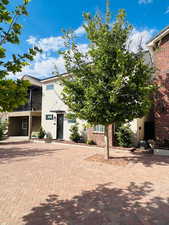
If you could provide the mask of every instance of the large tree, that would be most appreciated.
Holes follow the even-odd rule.
[[[105,141],[106,147],[105,156],[107,160],[109,157],[109,148],[108,125],[118,122],[126,122],[144,116],[148,111],[151,105],[151,101],[150,96],[154,88],[150,81],[153,69],[144,63],[143,52],[140,51],[136,54],[130,51],[127,46],[128,40],[132,30],[132,26],[127,23],[124,9],[120,10],[115,20],[112,21],[110,10],[108,6],[104,20],[98,13],[93,17],[88,13],[84,13],[84,17],[85,21],[84,26],[89,43],[89,48],[87,53],[80,52],[75,41],[74,35],[68,32],[64,34],[66,50],[62,52],[65,62],[67,73],[73,75],[62,79],[64,85],[63,94],[63,100],[68,106],[70,110],[77,118],[85,120],[89,123],[94,125],[101,124],[105,126]]]
[[[27,81],[19,80],[14,80],[8,79],[8,75],[18,73],[16,72],[21,72],[24,66],[28,65],[28,61],[31,61],[39,50],[37,47],[29,49],[28,53],[22,54],[12,54],[8,51],[8,47],[12,44],[20,44],[20,37],[22,29],[22,25],[18,21],[19,17],[28,15],[27,6],[30,0],[24,0],[19,6],[18,4],[11,10],[13,3],[8,0],[0,0],[0,111],[11,111],[21,105],[25,104],[27,100],[27,89],[29,85]]]

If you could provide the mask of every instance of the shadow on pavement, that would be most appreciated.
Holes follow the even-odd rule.
[[[165,199],[158,197],[150,197],[153,190],[153,186],[151,182],[146,182],[140,185],[136,185],[135,183],[131,182],[127,189],[112,188],[110,184],[100,185],[94,190],[88,191],[84,191],[81,195],[75,196],[69,200],[60,200],[58,195],[49,195],[45,202],[36,207],[32,208],[31,212],[23,217],[24,224],[27,225],[96,225],[169,225],[169,199]]]
[[[56,151],[65,150],[63,149],[57,149],[59,148],[53,149],[49,149],[46,144],[46,148],[42,147],[44,148],[37,147],[37,145],[35,144],[30,145],[24,144],[26,145],[21,145],[21,143],[15,143],[13,144],[8,146],[6,145],[0,145],[0,163],[7,163],[14,160],[23,159],[27,159],[31,157],[35,157],[43,155],[47,155],[55,153]]]

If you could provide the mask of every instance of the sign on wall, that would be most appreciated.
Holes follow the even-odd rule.
[[[53,120],[53,114],[46,114],[46,120]]]

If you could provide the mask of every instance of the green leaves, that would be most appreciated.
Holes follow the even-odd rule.
[[[32,0],[24,0],[24,3],[27,4]]]
[[[153,72],[152,68],[144,64],[143,53],[135,54],[126,49],[126,44],[133,27],[126,22],[125,16],[126,14],[124,10],[119,10],[115,23],[107,22],[111,20],[111,14],[108,9],[104,20],[98,13],[93,17],[88,13],[83,14],[86,22],[84,26],[90,43],[88,52],[85,54],[81,53],[77,48],[73,36],[66,32],[64,36],[66,51],[62,52],[65,62],[67,72],[74,75],[74,79],[61,79],[64,85],[63,94],[63,100],[68,106],[70,110],[75,116],[92,124],[101,124],[106,125],[118,121],[123,122],[132,120],[135,118],[140,117],[147,113],[151,105],[150,97],[154,89],[154,85],[150,84],[151,76]]]
[[[4,79],[0,80],[0,107],[1,105],[0,111],[13,111],[13,110],[21,105],[24,105],[27,101],[27,88],[28,88],[30,84],[26,81],[19,80],[15,81],[11,80],[2,80]]]
[[[0,47],[0,58],[5,58],[5,51],[6,51],[1,45]]]
[[[9,4],[9,0],[1,0],[4,5],[8,5]]]
[[[10,2],[7,0],[0,0],[0,29],[1,33],[0,44],[0,91],[0,107],[1,111],[11,111],[20,105],[24,105],[27,100],[27,93],[28,83],[19,80],[15,81],[6,79],[6,76],[10,74],[14,74],[22,71],[23,67],[29,64],[28,62],[32,60],[37,53],[42,51],[36,47],[29,49],[28,53],[24,53],[23,55],[16,54],[12,54],[10,60],[6,60],[6,56],[9,50],[6,48],[7,44],[19,44],[20,40],[20,36],[22,29],[22,25],[17,22],[19,17],[23,15],[28,15],[26,7],[30,1],[24,0],[22,5],[19,5],[14,9],[10,11],[7,7]]]

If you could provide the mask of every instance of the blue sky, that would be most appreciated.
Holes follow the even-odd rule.
[[[87,43],[84,37],[85,33],[82,27],[83,22],[83,18],[82,16],[83,12],[89,12],[93,14],[99,9],[103,13],[105,10],[105,0],[87,0],[83,1],[77,0],[32,0],[29,5],[28,9],[30,16],[22,18],[20,20],[24,27],[21,39],[21,44],[18,46],[9,46],[9,50],[12,54],[13,51],[18,52],[23,52],[33,45],[39,45],[44,50],[42,55],[38,55],[32,63],[31,65],[23,69],[22,73],[16,75],[19,77],[25,74],[29,74],[41,78],[51,76],[55,65],[58,67],[59,72],[64,72],[64,63],[62,57],[56,54],[57,50],[63,48],[63,42],[61,38],[61,29],[67,29],[71,28],[74,29],[79,37],[79,48],[83,51],[87,51]],[[154,35],[166,26],[169,26],[169,0],[110,0],[111,5],[110,7],[113,14],[117,14],[118,9],[124,8],[127,13],[127,19],[134,27],[132,38],[133,42],[131,47],[134,52],[136,47],[141,37],[143,41],[143,47],[145,47],[144,43],[150,39]]]

